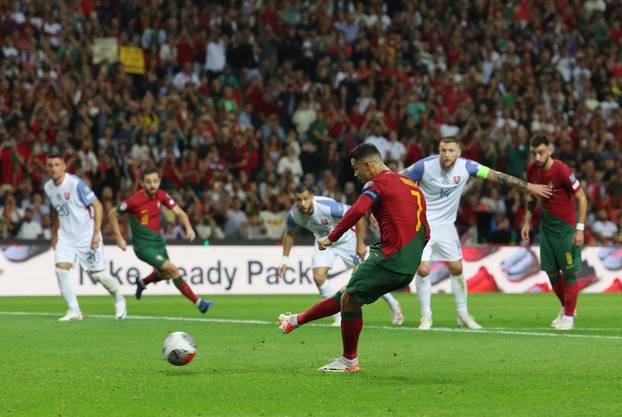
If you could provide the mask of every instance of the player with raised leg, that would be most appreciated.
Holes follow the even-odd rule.
[[[302,227],[313,233],[316,239],[313,255],[312,264],[313,279],[322,297],[333,296],[340,288],[334,288],[334,284],[328,279],[328,273],[338,256],[348,268],[352,268],[359,264],[365,257],[367,250],[364,240],[367,228],[365,219],[361,218],[356,224],[355,231],[347,230],[339,240],[326,250],[320,251],[317,245],[317,241],[328,234],[344,215],[350,207],[327,197],[315,196],[310,188],[304,185],[300,185],[295,188],[294,193],[295,204],[288,213],[287,226],[283,238],[283,261],[278,270],[279,277],[283,277],[287,269],[289,255],[294,242],[294,237],[297,230]],[[400,305],[392,294],[388,293],[381,296],[387,303],[392,313],[392,324],[397,325],[403,325],[404,319]],[[341,320],[341,314],[335,314],[334,326],[340,326]]]
[[[75,292],[71,283],[71,270],[77,258],[92,280],[102,284],[114,299],[116,319],[124,319],[127,314],[125,301],[115,281],[106,270],[106,263],[103,252],[103,243],[100,230],[103,218],[103,207],[95,195],[81,178],[66,172],[66,166],[62,155],[52,154],[47,157],[46,168],[51,179],[44,184],[44,191],[51,204],[53,225],[51,238],[55,259],[55,272],[61,293],[68,304],[68,311],[59,321],[82,320],[83,316]]]
[[[463,273],[461,246],[455,223],[461,197],[470,177],[475,177],[495,181],[524,189],[541,197],[550,197],[551,189],[546,185],[535,185],[514,177],[491,169],[474,161],[461,158],[461,149],[456,137],[446,137],[440,140],[439,155],[434,155],[416,162],[402,173],[419,184],[425,196],[427,204],[427,216],[430,227],[430,241],[424,250],[421,264],[415,278],[415,283],[421,310],[420,330],[427,330],[432,327],[431,292],[431,283],[428,278],[432,261],[445,261],[450,271],[452,290],[456,304],[458,325],[470,329],[482,329],[468,312],[467,301],[468,291]]]
[[[408,286],[417,270],[428,235],[424,196],[420,189],[408,178],[392,171],[385,165],[377,148],[370,144],[362,144],[353,149],[350,155],[350,161],[356,176],[365,183],[362,193],[327,237],[318,240],[319,250],[325,250],[337,241],[371,209],[380,226],[381,241],[371,246],[369,256],[355,268],[346,287],[300,314],[280,314],[277,321],[281,331],[288,334],[301,325],[341,312],[342,319],[341,328],[344,355],[317,370],[327,372],[355,372],[360,370],[357,352],[359,337],[363,327],[362,308],[363,304],[371,304],[384,294]]]
[[[162,204],[172,211],[185,229],[187,239],[192,242],[196,236],[187,215],[166,192],[160,189],[160,174],[156,168],[151,167],[144,170],[141,175],[141,184],[143,188],[137,191],[119,205],[109,211],[109,218],[112,225],[117,245],[121,250],[126,250],[127,244],[121,233],[118,220],[117,213],[128,213],[132,235],[132,246],[137,257],[155,268],[153,272],[143,279],[137,279],[136,299],[140,299],[145,288],[148,284],[162,280],[171,279],[178,290],[204,313],[212,306],[213,302],[199,298],[181,276],[180,272],[176,265],[170,262],[165,241],[160,232],[160,208]]]
[[[541,209],[540,249],[541,267],[547,274],[553,289],[561,304],[561,311],[550,325],[557,330],[570,330],[574,328],[574,318],[579,290],[577,278],[581,263],[581,246],[584,242],[584,232],[587,209],[587,198],[572,170],[564,163],[551,157],[552,150],[548,138],[543,135],[536,135],[531,139],[530,148],[534,161],[527,169],[527,180],[537,183],[550,185],[553,189],[553,194],[550,198],[541,200]],[[521,231],[521,239],[528,242],[530,238],[531,222],[536,205],[536,201],[531,196],[527,196],[527,208]],[[578,217],[575,213],[574,198],[578,203]]]

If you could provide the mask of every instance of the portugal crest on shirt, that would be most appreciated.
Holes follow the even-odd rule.
[[[327,225],[329,223],[328,219],[324,218],[321,221],[322,225]]]
[[[70,192],[64,192],[64,196],[66,200],[69,200],[70,198],[70,194],[71,196]]]
[[[458,184],[460,182],[461,178],[461,176],[453,176],[453,179],[454,183]]]

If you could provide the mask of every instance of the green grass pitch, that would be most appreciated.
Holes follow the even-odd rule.
[[[315,369],[341,354],[340,332],[324,320],[282,336],[274,323],[279,312],[298,311],[319,300],[312,296],[215,296],[216,307],[204,317],[181,296],[160,297],[147,295],[139,302],[128,297],[129,318],[123,321],[112,320],[112,300],[106,297],[80,297],[85,321],[60,323],[56,320],[65,310],[61,297],[0,298],[0,416],[52,416],[56,417],[119,416],[551,416],[618,416],[622,414],[622,295],[580,295],[576,330],[558,334],[547,327],[558,311],[554,295],[471,295],[471,312],[486,329],[482,332],[456,331],[453,299],[447,295],[433,296],[435,331],[425,332],[414,330],[419,316],[415,295],[399,294],[407,320],[403,328],[391,327],[389,310],[382,300],[366,308],[359,350],[362,371],[356,374],[321,374]],[[161,357],[161,345],[167,333],[179,330],[191,333],[199,344],[196,359],[186,367],[173,367]]]

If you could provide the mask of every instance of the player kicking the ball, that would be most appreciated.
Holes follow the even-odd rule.
[[[534,161],[527,169],[527,179],[539,184],[547,184],[553,187],[553,194],[550,198],[542,200],[540,243],[541,266],[548,276],[554,291],[562,306],[560,313],[550,325],[557,330],[570,330],[574,328],[574,317],[579,289],[577,277],[581,264],[581,246],[584,242],[584,225],[587,209],[587,198],[572,170],[564,163],[551,157],[551,147],[547,137],[542,135],[537,135],[531,139],[530,148]],[[521,232],[522,240],[529,241],[531,221],[537,201],[527,195],[527,209]],[[578,221],[575,227],[575,207],[573,197],[579,202]]]
[[[457,309],[458,324],[469,329],[482,329],[468,312],[467,303],[467,289],[463,272],[461,247],[459,237],[454,224],[457,214],[461,197],[470,177],[477,177],[486,180],[493,180],[505,184],[522,188],[540,197],[549,197],[552,191],[548,185],[531,184],[509,175],[493,170],[474,161],[461,158],[461,147],[454,137],[446,137],[440,140],[439,155],[434,155],[419,161],[407,168],[403,173],[420,186],[424,193],[427,204],[427,216],[430,227],[430,241],[423,253],[422,261],[415,279],[416,288],[421,310],[420,330],[429,330],[432,326],[431,293],[431,283],[428,277],[432,261],[446,261],[451,277],[451,285]]]
[[[155,268],[153,272],[143,279],[137,279],[136,299],[140,299],[146,286],[151,283],[167,279],[172,279],[174,284],[183,295],[196,305],[201,312],[205,313],[212,306],[213,302],[199,298],[181,276],[179,269],[170,262],[166,248],[166,244],[160,233],[160,208],[162,204],[173,211],[185,229],[187,239],[192,242],[195,238],[195,233],[186,214],[165,191],[160,190],[160,178],[159,171],[155,168],[147,168],[142,172],[141,179],[142,189],[138,190],[118,206],[108,212],[118,247],[126,251],[127,244],[121,233],[116,213],[128,213],[132,235],[132,246],[137,257]]]
[[[44,191],[51,204],[53,222],[51,243],[55,253],[55,271],[61,293],[66,301],[69,309],[59,321],[82,320],[83,316],[71,281],[70,272],[77,258],[92,279],[102,284],[115,300],[115,318],[124,319],[127,314],[125,301],[119,290],[116,282],[106,271],[106,263],[103,253],[103,244],[100,230],[103,218],[103,207],[95,195],[81,178],[67,173],[63,156],[56,154],[52,154],[47,157],[46,166],[50,180],[45,183]]]
[[[428,235],[424,195],[413,181],[402,175],[392,171],[383,163],[380,153],[374,145],[362,144],[352,150],[350,157],[354,172],[365,184],[361,195],[327,237],[318,240],[319,250],[325,250],[335,243],[371,209],[380,226],[381,241],[371,246],[369,256],[355,268],[346,287],[300,314],[281,314],[278,318],[279,329],[288,334],[298,327],[312,321],[333,315],[340,311],[342,316],[341,331],[344,355],[317,370],[327,372],[355,372],[360,370],[357,349],[359,337],[363,327],[362,308],[363,304],[371,304],[384,294],[408,286],[417,270]]]
[[[315,196],[311,190],[305,185],[298,185],[294,191],[295,204],[289,211],[286,230],[283,237],[283,261],[277,272],[281,278],[286,272],[289,255],[294,242],[294,237],[297,230],[302,227],[312,232],[317,240],[327,235],[330,231],[345,214],[350,207],[327,197]],[[329,280],[327,280],[328,274],[338,256],[348,268],[352,268],[359,264],[365,257],[367,250],[364,240],[366,230],[366,222],[362,217],[356,224],[356,232],[348,229],[339,240],[329,248],[321,252],[315,244],[312,263],[313,278],[323,298],[333,296],[339,288],[334,288]],[[381,296],[389,305],[393,315],[392,324],[397,325],[403,325],[404,319],[399,303],[392,294],[388,293]],[[341,320],[341,315],[336,313],[333,325],[340,326]]]

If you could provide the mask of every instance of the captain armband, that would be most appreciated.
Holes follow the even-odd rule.
[[[477,170],[476,177],[484,179],[487,179],[490,172],[491,171],[489,167],[483,165],[479,165],[478,169]]]

